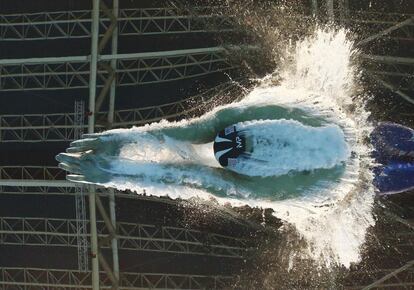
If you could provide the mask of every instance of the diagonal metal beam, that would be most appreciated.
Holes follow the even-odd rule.
[[[397,94],[407,101],[408,102],[412,104],[414,104],[414,99],[413,99],[409,96],[391,84],[383,80],[377,76],[375,75],[371,75],[369,76],[375,80],[375,81],[383,86],[388,89]]]
[[[358,42],[357,45],[359,47],[363,46],[371,42],[376,39],[383,37],[403,27],[414,23],[414,16],[406,20],[396,24],[380,32],[370,36]]]
[[[105,258],[100,251],[98,254],[98,257],[100,264],[109,278],[112,284],[112,290],[115,290],[119,288],[119,282],[117,278],[115,276],[111,268]]]
[[[118,13],[119,5],[118,0],[113,0],[113,9],[112,11],[108,8],[103,0],[101,0],[101,4],[105,13],[110,19],[111,23],[108,29],[105,33],[99,44],[99,53],[103,50],[110,38],[112,38],[112,44],[111,50],[112,54],[117,54],[118,34],[117,28],[118,24]],[[115,98],[116,64],[116,60],[111,60],[111,64],[104,66],[109,74],[101,91],[97,99],[95,110],[98,112],[100,109],[109,91],[110,93],[110,97],[114,99]],[[115,100],[110,100],[109,104],[111,112],[113,116],[114,104]]]
[[[400,273],[405,271],[410,268],[414,266],[414,260],[413,260],[411,261],[410,261],[403,266],[397,269],[381,278],[369,285],[363,288],[363,290],[369,290],[379,286],[384,282],[389,279],[393,277],[395,277]],[[403,283],[398,286],[404,286],[404,283]]]
[[[360,56],[364,59],[381,63],[397,64],[410,65],[414,65],[414,57],[403,57],[391,56],[379,55],[361,54]]]

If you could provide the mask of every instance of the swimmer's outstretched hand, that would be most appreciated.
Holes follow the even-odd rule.
[[[117,137],[113,134],[107,133],[105,134],[84,134],[81,139],[71,142],[65,153],[61,153],[56,156],[60,168],[68,172],[67,179],[74,182],[91,183],[102,183],[106,182],[110,179],[110,175],[107,171],[109,167],[110,160],[118,157],[121,147],[126,143],[122,136]]]

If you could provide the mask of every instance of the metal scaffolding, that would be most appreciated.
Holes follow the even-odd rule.
[[[170,226],[130,223],[132,222],[117,222],[116,225],[118,234],[116,236],[119,242],[119,250],[160,252],[195,255],[201,255],[242,259],[246,257],[249,252],[249,244],[246,240],[229,236]],[[57,247],[78,247],[78,237],[77,224],[80,220],[68,219],[44,218],[0,217],[0,243],[4,245],[15,245]],[[111,232],[104,220],[97,220],[97,231],[100,248],[111,248],[111,245],[106,238]],[[90,238],[90,233],[86,235]]]
[[[392,287],[409,289],[409,287],[414,287],[414,260],[407,262],[404,266],[394,270],[382,270],[383,274],[387,274],[382,277],[362,289],[367,290],[381,287],[382,288],[386,288],[386,287],[390,288]],[[392,282],[389,280],[397,280],[397,282]]]
[[[236,68],[226,58],[227,50],[222,47],[209,47],[211,48],[190,49],[156,52],[107,55],[101,55],[98,59],[100,63],[110,62],[117,59],[116,80],[116,86],[129,86],[177,80],[201,76],[217,72],[226,71]],[[70,56],[68,57],[55,57],[24,59],[6,59],[0,60],[0,91],[75,89],[89,88],[90,56]],[[108,71],[104,64],[97,69],[97,87],[105,88],[106,80],[115,78]]]
[[[57,167],[35,166],[0,166],[0,182],[7,180],[65,180],[66,175],[64,171]]]
[[[377,83],[381,86],[395,93],[411,104],[414,104],[414,57],[405,57],[381,55],[363,55],[362,57],[367,68],[368,75]],[[378,39],[390,37],[397,34],[399,38],[404,38],[414,40],[414,15],[408,15],[406,19],[392,25],[373,34],[358,42],[357,46],[362,47],[373,42]],[[401,31],[403,35],[399,34]]]
[[[397,94],[409,103],[414,104],[414,58],[370,55],[362,55],[368,68],[367,71],[373,80],[383,87]]]
[[[118,25],[116,30],[120,36],[131,36],[176,34],[189,33],[220,32],[233,31],[231,19],[221,13],[221,7],[194,7],[194,9],[197,13],[197,17],[190,15],[183,10],[175,7],[159,8],[123,9],[119,9],[119,16],[116,16]],[[80,11],[70,11],[48,12],[25,14],[18,14],[0,15],[0,38],[4,41],[18,41],[63,39],[90,38],[92,18],[90,10],[82,10]],[[104,35],[103,31],[107,31],[112,23],[111,17],[107,15],[105,11],[101,11],[99,21],[100,36]]]
[[[0,142],[57,142],[74,140],[75,117],[73,113],[55,113],[53,114],[36,114],[14,115],[0,115]],[[207,105],[214,101],[211,97],[219,94],[222,96],[232,93],[241,91],[240,87],[236,86],[233,82],[226,82],[219,85],[194,96],[173,102],[155,106],[143,107],[134,109],[116,110],[113,117],[113,123],[111,127],[116,128],[137,125],[143,125],[147,123],[160,121],[162,119],[173,119],[181,116],[185,116],[203,109]],[[107,112],[98,112],[95,117],[97,122],[95,125],[95,130],[101,130],[105,128],[106,121],[110,114]]]
[[[392,267],[382,267],[370,269],[363,269],[353,272],[344,286],[344,289],[350,290],[386,289],[412,289],[414,285],[414,260],[409,260],[400,266]],[[400,235],[409,234],[404,241],[394,241],[394,247],[398,248],[397,252],[403,251],[407,253],[410,253],[414,247],[413,241],[414,233],[400,233]]]
[[[21,290],[42,289],[50,290],[55,289],[90,289],[91,281],[91,272],[84,273],[75,271],[68,269],[48,269],[32,268],[0,267],[0,284],[3,289],[17,289]],[[136,273],[125,272],[121,273],[119,289],[131,290],[148,289],[222,289],[229,286],[234,278],[230,276],[211,276],[195,275],[156,273]],[[100,280],[100,289],[113,289],[110,282],[101,272],[99,276]]]
[[[76,221],[76,234],[78,257],[78,270],[84,272],[89,270],[89,246],[87,238],[87,218],[85,196],[84,191],[84,187],[82,184],[78,184],[75,188],[75,199]],[[74,132],[74,140],[81,138],[84,130],[85,107],[83,101],[75,101],[74,110],[74,126],[75,124]]]

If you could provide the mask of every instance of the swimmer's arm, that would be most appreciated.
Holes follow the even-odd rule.
[[[211,112],[185,123],[179,122],[167,127],[157,130],[152,131],[153,134],[167,135],[168,136],[175,139],[198,144],[212,142],[219,131],[230,125],[238,123],[242,114],[239,109],[226,107],[215,112]]]
[[[274,105],[254,105],[256,106],[237,107],[231,106],[223,107],[215,111],[207,113],[201,117],[186,121],[175,122],[151,126],[145,132],[154,136],[162,140],[164,136],[168,136],[177,140],[190,142],[196,144],[212,142],[218,132],[231,125],[236,123],[254,120],[267,120],[288,119],[305,120],[307,117],[305,113],[296,109],[289,109]],[[129,131],[115,129],[97,135],[101,137],[112,135],[117,135],[123,140],[134,139],[135,132],[140,136],[143,132],[140,130],[127,130]]]
[[[274,105],[255,105],[257,106],[235,107],[224,107],[214,112],[208,113],[200,117],[187,122],[178,122],[162,128],[153,130],[152,134],[164,134],[172,138],[193,143],[205,143],[212,142],[218,132],[231,125],[236,123],[254,120],[266,120],[289,119],[294,119],[307,118],[303,111],[289,109]]]

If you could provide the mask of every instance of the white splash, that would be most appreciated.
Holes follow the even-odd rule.
[[[294,225],[307,241],[309,245],[308,253],[317,260],[321,260],[329,265],[332,261],[347,266],[360,260],[360,248],[364,242],[367,229],[375,223],[372,214],[372,207],[374,196],[374,191],[371,183],[372,175],[368,168],[372,161],[370,157],[370,147],[364,144],[363,140],[372,129],[367,121],[368,113],[364,111],[360,104],[354,103],[357,108],[352,114],[347,107],[353,103],[352,96],[352,90],[355,84],[355,67],[350,63],[353,56],[352,42],[347,39],[346,30],[335,31],[316,30],[315,35],[297,44],[291,63],[286,65],[282,74],[283,80],[280,86],[268,86],[254,91],[248,98],[248,102],[272,102],[305,109],[313,114],[322,115],[333,123],[340,125],[346,134],[346,139],[354,155],[347,163],[347,170],[341,182],[334,188],[321,191],[317,196],[277,202],[270,205],[276,212],[276,216]]]
[[[247,205],[274,209],[276,216],[295,226],[297,230],[309,243],[305,254],[324,264],[337,263],[347,266],[360,259],[360,249],[365,239],[365,233],[374,222],[371,211],[374,195],[371,172],[367,169],[371,163],[370,154],[370,147],[363,143],[371,128],[367,120],[368,115],[359,104],[353,101],[351,93],[354,87],[355,69],[351,61],[353,55],[352,42],[348,40],[344,30],[332,31],[318,29],[313,36],[297,43],[296,48],[290,48],[289,62],[281,65],[279,69],[282,82],[275,86],[269,78],[265,78],[262,85],[255,89],[242,101],[227,106],[242,110],[252,105],[273,104],[289,108],[298,108],[313,116],[320,116],[333,128],[341,128],[341,138],[334,139],[347,141],[328,145],[332,150],[334,158],[331,163],[345,162],[345,171],[340,181],[319,186],[312,188],[312,194],[280,201],[271,201],[265,198],[251,198],[251,191],[241,188],[231,180],[222,178],[211,150],[210,144],[196,146],[166,137],[147,134],[148,130],[175,128],[191,125],[193,120],[177,122],[162,122],[128,130],[123,129],[110,131],[107,139],[129,141],[121,148],[119,158],[103,163],[108,167],[101,169],[114,175],[109,181],[101,184],[123,190],[128,189],[140,192],[144,189],[149,193],[160,196],[167,195],[173,198],[181,198],[200,197],[209,199],[213,197],[221,203],[229,202],[234,205]],[[219,191],[225,192],[225,197],[219,197],[209,194],[207,188],[212,185]],[[218,108],[201,118],[212,119]],[[193,170],[191,166],[204,165]],[[325,144],[329,144],[329,140],[324,140]],[[295,253],[295,257],[301,256]]]

